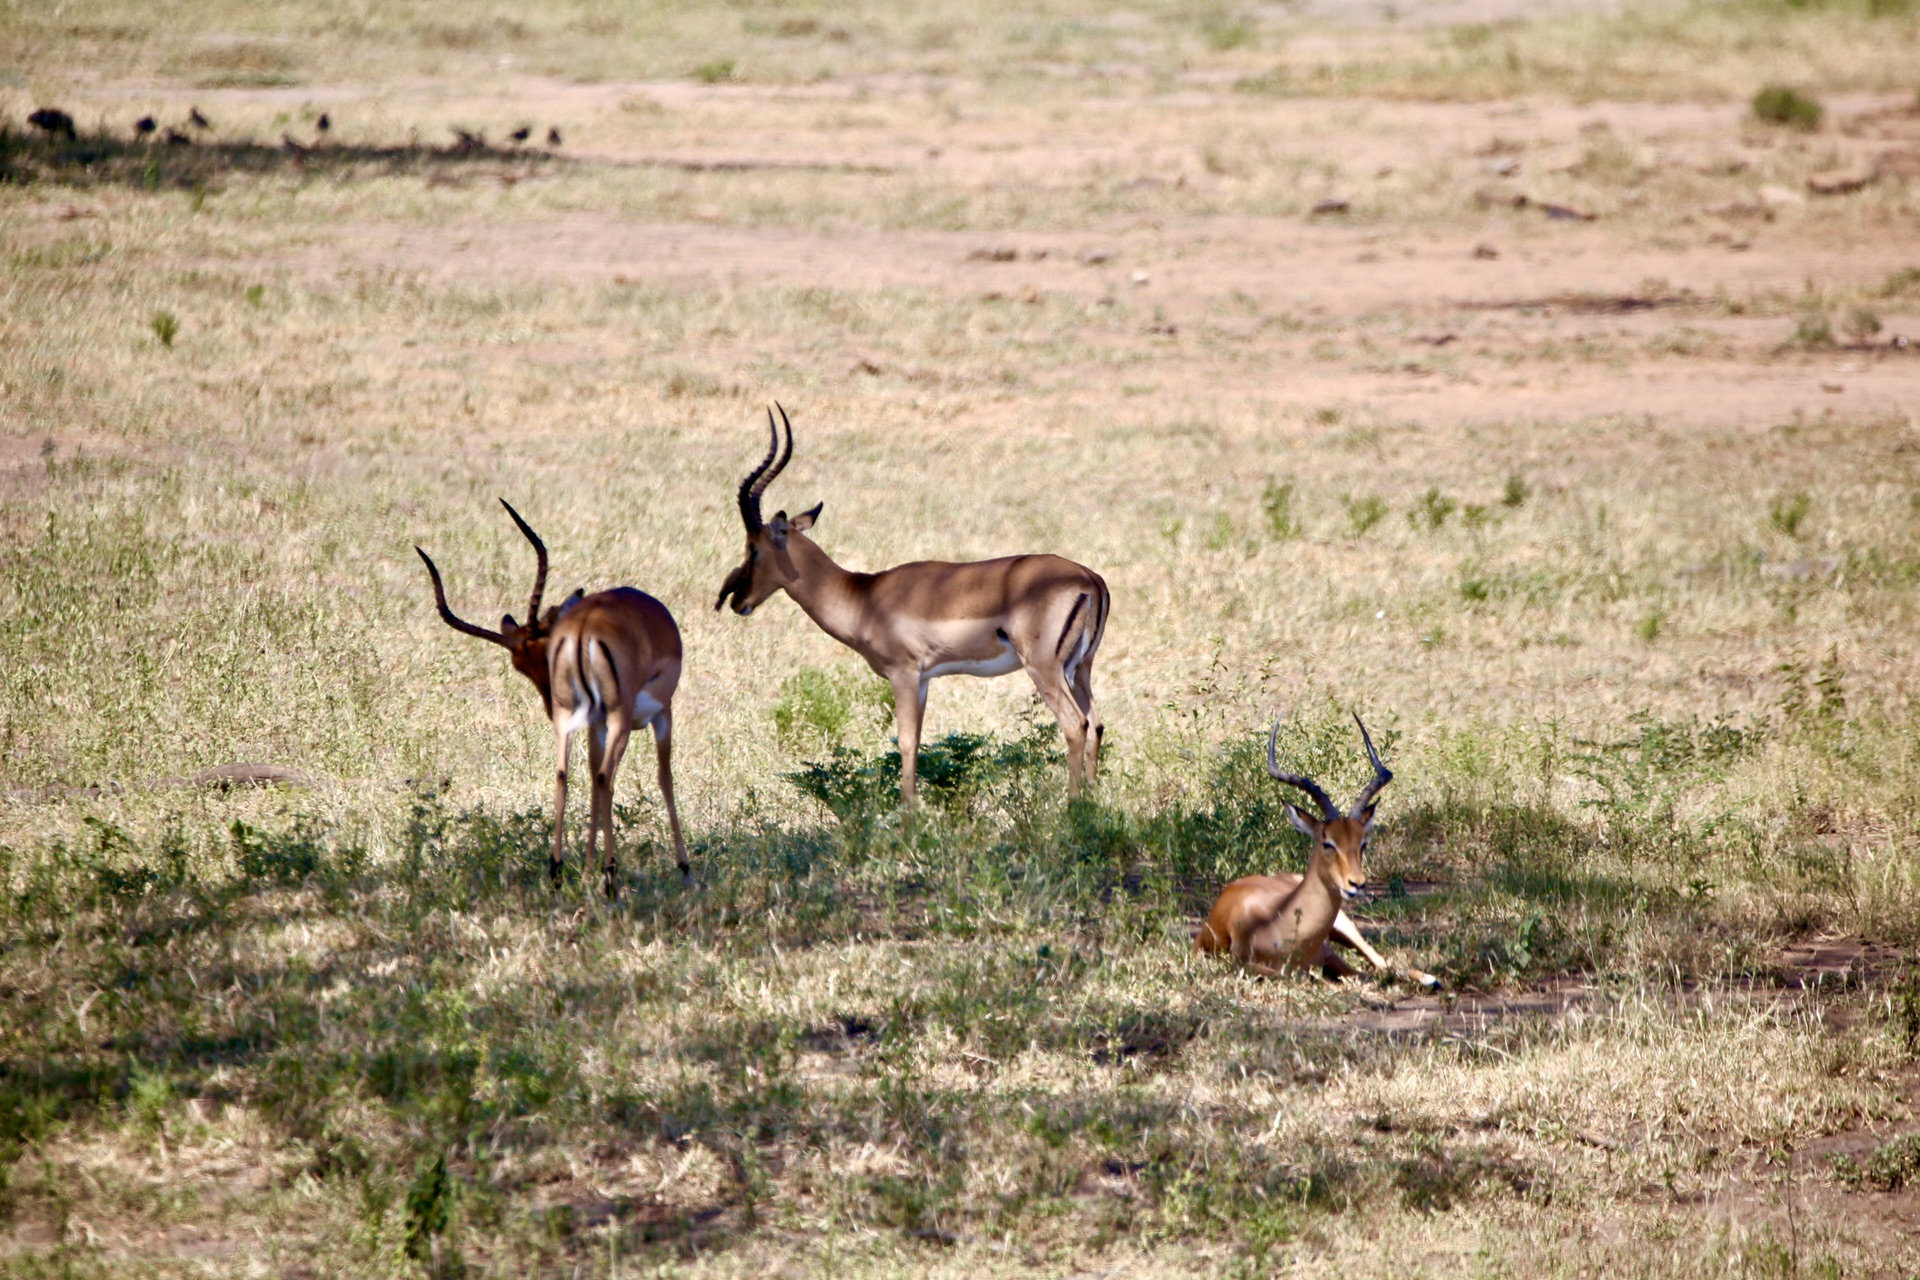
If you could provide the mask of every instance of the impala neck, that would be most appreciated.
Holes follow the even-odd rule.
[[[783,588],[800,608],[824,631],[838,641],[858,650],[863,618],[863,595],[858,586],[871,575],[853,573],[841,567],[805,535],[797,532],[789,535],[787,549],[797,576]]]
[[[1292,908],[1297,914],[1296,938],[1322,937],[1331,930],[1333,921],[1342,908],[1343,901],[1331,861],[1325,857],[1323,850],[1316,850],[1307,867],[1302,888]]]

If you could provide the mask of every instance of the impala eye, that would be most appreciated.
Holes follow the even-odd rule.
[[[1335,842],[1331,840],[1326,840],[1322,842],[1326,849],[1333,850],[1337,849]]]

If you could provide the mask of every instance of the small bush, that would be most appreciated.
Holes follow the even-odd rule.
[[[1876,313],[1866,307],[1855,307],[1850,312],[1845,325],[1846,334],[1853,342],[1863,344],[1869,341],[1882,330],[1882,323]]]
[[[735,59],[723,58],[708,61],[697,66],[693,73],[695,78],[707,85],[732,80],[735,76],[737,64]]]
[[[1357,537],[1363,536],[1383,520],[1388,513],[1388,506],[1385,500],[1377,495],[1370,495],[1359,498],[1343,496],[1341,500],[1349,521],[1352,534]]]
[[[1823,109],[1817,101],[1789,87],[1769,84],[1754,96],[1752,107],[1754,117],[1761,122],[1807,131],[1815,130],[1821,122]]]
[[[168,311],[162,310],[154,313],[150,321],[151,330],[164,347],[171,349],[179,330],[178,318]]]
[[[1920,1184],[1920,1133],[1909,1133],[1898,1136],[1879,1146],[1868,1158],[1864,1166],[1845,1155],[1835,1158],[1835,1171],[1837,1178],[1852,1190],[1870,1189],[1888,1192],[1895,1192],[1910,1184]]]
[[[1459,506],[1456,499],[1442,494],[1438,487],[1434,485],[1425,493],[1408,513],[1408,522],[1417,528],[1423,522],[1429,530],[1439,530]]]
[[[1199,23],[1201,31],[1209,47],[1216,51],[1223,52],[1251,44],[1255,35],[1254,24],[1243,15],[1216,10],[1203,15]]]
[[[1811,497],[1804,491],[1797,491],[1792,494],[1777,497],[1771,505],[1769,513],[1769,525],[1775,531],[1791,538],[1798,538],[1803,524],[1811,509]]]
[[[893,703],[890,687],[876,678],[849,670],[839,671],[807,667],[784,680],[771,713],[779,742],[789,750],[839,744],[850,729],[881,723],[892,715]]]
[[[1825,312],[1820,310],[1809,310],[1801,314],[1797,321],[1791,340],[1792,345],[1810,348],[1822,348],[1831,346],[1833,342],[1831,323]]]
[[[1290,480],[1284,483],[1269,480],[1262,491],[1261,506],[1269,536],[1276,541],[1287,541],[1300,536],[1303,528],[1294,511],[1296,484]]]
[[[1509,475],[1505,483],[1500,503],[1511,510],[1525,505],[1531,495],[1531,488],[1523,476],[1516,472]]]
[[[1037,726],[1024,737],[1007,743],[982,734],[956,733],[922,744],[917,757],[916,773],[920,797],[947,809],[962,809],[978,796],[1024,782],[1031,776],[1049,774],[1065,762],[1052,726]],[[836,747],[826,761],[809,761],[802,769],[781,776],[804,794],[822,804],[843,822],[850,823],[890,810],[898,802],[902,761],[898,750],[872,755],[845,747]]]

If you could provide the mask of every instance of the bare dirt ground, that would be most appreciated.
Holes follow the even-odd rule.
[[[1295,360],[1261,393],[1295,405],[1368,402],[1416,407],[1422,417],[1653,415],[1714,426],[1757,426],[1830,412],[1903,418],[1920,395],[1920,314],[1885,308],[1872,346],[1812,353],[1788,348],[1794,299],[1807,289],[1867,291],[1920,258],[1920,233],[1910,224],[1859,223],[1847,198],[1743,177],[1797,145],[1744,126],[1741,107],[1648,103],[1317,103],[1285,152],[1209,161],[1209,148],[1259,133],[1271,121],[1222,90],[1100,99],[1071,121],[1041,129],[1029,112],[960,107],[957,119],[929,119],[928,101],[970,103],[964,92],[873,84],[770,88],[641,83],[566,86],[520,80],[499,98],[437,100],[383,89],[377,111],[430,110],[441,119],[586,117],[564,152],[563,168],[826,179],[883,207],[903,187],[937,188],[957,201],[1015,190],[1036,201],[1106,189],[1145,198],[1141,214],[1101,230],[884,228],[830,216],[822,226],[764,225],[726,203],[697,204],[676,221],[579,208],[395,224],[348,219],[312,232],[296,258],[270,253],[259,264],[313,273],[396,272],[430,281],[911,289],[1093,307],[1118,296],[1154,312],[1140,336],[1165,393],[1216,385],[1277,345],[1252,320],[1193,332],[1242,297],[1330,332],[1372,325],[1379,348],[1363,372],[1346,360]],[[1913,153],[1920,117],[1888,95],[1846,98],[1835,109],[1854,123],[1823,143],[1817,164],[1837,170]],[[1231,206],[1259,163],[1298,154],[1339,158],[1339,173],[1312,180],[1299,210],[1283,217],[1183,212],[1186,196]],[[1555,202],[1559,176],[1581,167],[1598,138],[1640,170],[1605,193],[1606,213]],[[282,102],[278,90],[210,94],[228,115]],[[364,102],[361,92],[343,86],[302,93],[348,119]],[[481,169],[460,184],[540,185],[555,175],[493,176]],[[1707,192],[1663,187],[1672,173],[1726,178]],[[817,372],[829,379],[875,361],[853,350]],[[1491,357],[1518,349],[1549,353],[1517,368]],[[1660,347],[1681,326],[1687,346]],[[869,113],[849,129],[841,109]]]

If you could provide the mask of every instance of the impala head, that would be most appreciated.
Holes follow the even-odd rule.
[[[730,603],[736,613],[745,617],[775,592],[795,581],[798,575],[789,553],[789,535],[803,534],[812,528],[824,504],[790,517],[783,509],[769,520],[761,518],[761,496],[788,463],[792,452],[792,427],[783,408],[777,405],[780,424],[775,423],[774,410],[769,410],[770,449],[764,459],[740,482],[738,503],[746,534],[746,559],[726,577],[715,605],[716,610]],[[780,426],[785,428],[784,450],[782,446]]]
[[[1393,776],[1380,759],[1358,714],[1354,715],[1375,774],[1343,815],[1320,785],[1306,776],[1287,773],[1278,768],[1276,749],[1279,722],[1277,718],[1269,740],[1268,771],[1276,780],[1301,789],[1315,802],[1320,812],[1318,817],[1291,803],[1286,806],[1292,826],[1313,841],[1309,875],[1316,863],[1341,898],[1351,898],[1367,883],[1363,862],[1375,813],[1377,797]]]
[[[536,552],[537,566],[525,623],[517,622],[511,614],[503,616],[498,632],[468,622],[455,615],[448,606],[441,576],[433,560],[419,546],[415,548],[430,573],[437,609],[444,622],[457,631],[507,648],[512,666],[535,685],[551,713],[551,691],[547,660],[547,644],[551,629],[561,613],[584,593],[578,589],[562,605],[550,607],[542,614],[541,602],[548,569],[548,554],[540,538],[503,498],[502,504]]]

